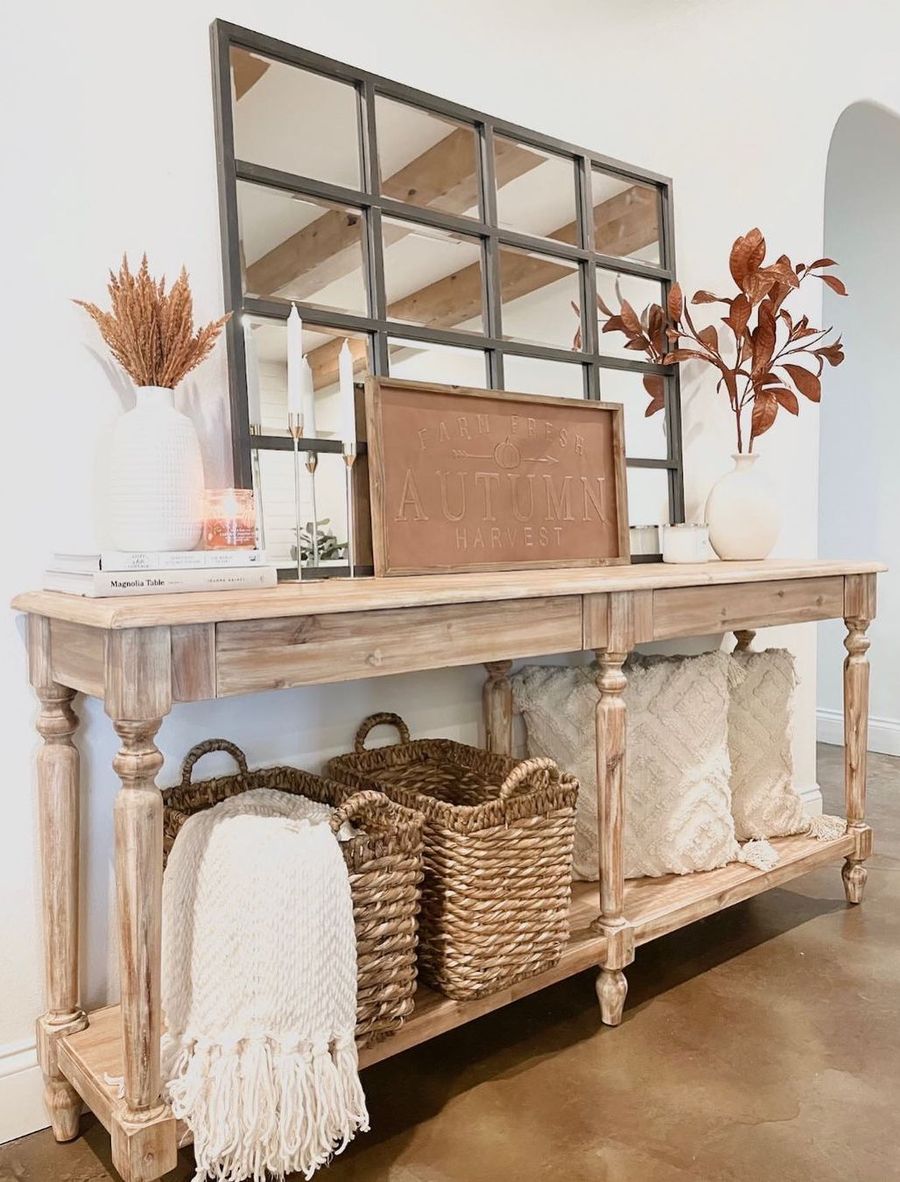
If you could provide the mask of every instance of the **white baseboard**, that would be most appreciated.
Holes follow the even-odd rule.
[[[31,1040],[0,1046],[0,1144],[29,1134],[49,1125],[43,1102],[41,1070],[38,1065],[35,1042]]]
[[[900,757],[900,720],[870,716],[868,722],[868,751]],[[816,711],[818,741],[839,746],[843,745],[843,711],[821,708]]]
[[[804,788],[798,788],[798,792],[804,805],[805,812],[809,815],[820,815],[823,811],[823,798],[821,790],[816,782]]]

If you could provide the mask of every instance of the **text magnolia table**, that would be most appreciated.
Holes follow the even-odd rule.
[[[284,585],[270,590],[98,599],[35,591],[15,598],[14,607],[26,613],[31,682],[39,698],[37,774],[40,819],[47,1009],[36,1025],[46,1101],[55,1137],[62,1141],[76,1137],[83,1100],[111,1134],[113,1162],[126,1182],[152,1182],[174,1167],[181,1130],[160,1096],[160,935],[162,867],[162,802],[155,780],[163,761],[154,737],[173,703],[475,663],[488,666],[484,697],[486,743],[491,750],[509,752],[513,705],[508,675],[512,659],[591,649],[598,657],[597,749],[600,840],[600,885],[574,884],[569,945],[553,969],[486,998],[458,1003],[419,987],[415,1012],[400,1032],[360,1053],[365,1066],[591,966],[600,966],[597,988],[603,1022],[619,1023],[627,989],[624,970],[644,942],[796,877],[821,863],[841,858],[847,899],[861,902],[872,841],[865,819],[869,624],[875,614],[875,575],[885,568],[875,563],[810,561],[635,566],[331,581]],[[742,648],[750,644],[753,628],[843,617],[847,627],[844,673],[846,835],[826,842],[800,836],[774,840],[781,862],[768,873],[740,864],[682,877],[624,881],[622,855],[626,718],[623,663],[636,643],[734,631]],[[115,850],[122,1004],[87,1015],[79,1004],[78,936],[79,826],[79,757],[73,742],[78,723],[71,702],[78,691],[101,699],[122,743],[113,763],[122,785],[115,804]],[[124,1076],[124,1095],[109,1080]]]

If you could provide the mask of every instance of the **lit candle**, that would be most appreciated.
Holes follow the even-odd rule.
[[[295,304],[293,304],[287,320],[287,366],[288,412],[294,414],[302,414],[302,392],[301,363],[303,359],[302,334],[302,321]]]
[[[353,375],[353,359],[348,341],[345,339],[339,354],[340,398],[340,417],[341,439],[345,446],[356,444],[356,426]]]
[[[258,360],[251,322],[245,317],[243,322],[248,411],[249,420],[251,427],[261,427],[261,406],[259,380]]]
[[[315,397],[312,370],[305,356],[302,360],[301,373],[302,409],[304,423],[304,435],[309,438],[316,437]]]

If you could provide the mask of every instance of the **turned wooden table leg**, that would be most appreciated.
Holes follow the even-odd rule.
[[[512,747],[512,691],[508,676],[513,663],[510,659],[485,664],[488,676],[483,688],[483,708],[485,727],[485,745],[487,750],[499,754],[510,754]]]
[[[78,953],[79,801],[79,754],[72,741],[79,722],[71,706],[76,691],[55,683],[50,675],[49,620],[31,615],[28,622],[30,676],[41,705],[36,727],[43,741],[36,758],[42,889],[46,998],[47,1010],[37,1021],[37,1046],[44,1079],[44,1097],[55,1140],[69,1141],[78,1135],[82,1099],[58,1068],[57,1040],[86,1027],[86,1017],[78,1003],[79,982]]]
[[[600,916],[596,926],[607,938],[606,954],[596,985],[602,1020],[606,1025],[617,1025],[621,1022],[628,984],[622,969],[634,960],[633,929],[624,916],[624,861],[623,838],[625,803],[626,709],[623,695],[627,681],[622,669],[630,644],[631,599],[627,596],[612,595],[610,605],[609,648],[597,652],[599,667],[597,682],[600,693],[596,716],[600,899]]]
[[[871,831],[865,822],[869,693],[869,664],[866,656],[870,643],[866,633],[874,613],[874,578],[870,576],[852,576],[845,580],[845,602],[847,635],[844,642],[847,653],[844,663],[844,770],[846,811],[849,833],[855,837],[855,850],[847,858],[841,872],[847,901],[856,905],[862,902],[868,872],[864,864],[872,849]]]
[[[163,761],[154,739],[171,702],[170,641],[168,628],[148,628],[111,633],[107,648],[107,709],[122,744],[112,763],[122,783],[115,804],[115,865],[119,933],[124,1086],[124,1102],[111,1131],[114,1164],[126,1182],[149,1182],[175,1167],[177,1155],[175,1123],[161,1099],[160,1056],[161,1014],[161,956],[163,805],[155,780]]]
[[[737,643],[733,652],[744,652],[749,651],[756,634],[754,630],[735,630],[734,635]]]

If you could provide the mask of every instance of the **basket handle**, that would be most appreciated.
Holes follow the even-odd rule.
[[[221,738],[213,738],[196,744],[187,754],[182,763],[181,787],[186,788],[190,785],[193,768],[197,761],[206,754],[215,751],[223,751],[232,755],[238,765],[241,775],[247,775],[249,770],[246,757],[242,749],[229,740]]]
[[[530,782],[535,772],[548,771],[553,781],[558,783],[560,779],[559,767],[554,760],[544,757],[536,757],[519,762],[507,776],[500,788],[499,801],[504,802],[510,799],[522,786],[530,786]]]
[[[330,826],[332,833],[337,834],[345,821],[351,821],[356,817],[363,816],[371,811],[373,806],[377,806],[377,811],[381,812],[390,807],[389,798],[379,791],[369,789],[355,792],[345,800],[343,804],[334,809],[330,818]]]
[[[355,753],[361,753],[365,748],[365,741],[372,729],[380,725],[390,725],[395,727],[399,734],[400,743],[406,744],[410,742],[410,732],[405,722],[398,714],[390,712],[373,713],[363,721],[359,727],[355,737]]]

